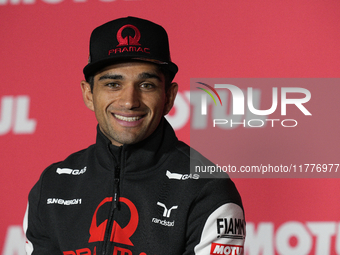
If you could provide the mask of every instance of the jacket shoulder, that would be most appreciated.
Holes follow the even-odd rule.
[[[92,145],[87,148],[73,153],[68,156],[68,157],[61,161],[53,163],[46,168],[45,169],[42,173],[40,177],[40,181],[42,181],[50,176],[56,174],[54,173],[63,174],[67,174],[72,170],[81,170],[82,166],[86,160],[89,156],[90,155],[94,153],[94,145]]]
[[[197,199],[199,200],[208,195],[209,199],[212,201],[218,202],[227,203],[233,202],[243,208],[241,198],[237,189],[233,181],[230,179],[228,174],[224,172],[216,173],[211,173],[206,171],[202,172],[201,170],[207,169],[210,167],[215,167],[216,165],[211,161],[205,157],[200,153],[183,142],[179,141],[176,146],[177,153],[176,158],[176,164],[174,161],[174,165],[176,165],[178,170],[182,170],[182,173],[186,173],[190,170],[191,175],[197,176],[196,181],[192,181],[198,186],[200,191],[197,195]],[[185,163],[187,167],[180,167],[184,165]]]
[[[196,150],[185,143],[181,141],[177,141],[179,142],[176,145],[176,149],[177,149],[179,153],[181,153],[187,157],[189,159],[187,160],[192,160],[203,163],[204,164],[212,165],[213,163]]]

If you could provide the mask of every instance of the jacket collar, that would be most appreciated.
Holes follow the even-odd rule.
[[[107,170],[113,171],[118,164],[122,170],[123,169],[124,173],[133,172],[142,172],[151,170],[158,167],[168,156],[170,151],[173,150],[178,140],[173,129],[164,116],[154,133],[144,140],[135,144],[125,145],[119,147],[112,145],[109,139],[103,134],[97,125],[96,153],[96,157],[99,162],[98,163]]]

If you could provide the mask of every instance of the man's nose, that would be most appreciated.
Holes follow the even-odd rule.
[[[128,86],[124,88],[121,94],[120,101],[119,99],[120,106],[126,109],[130,109],[137,108],[140,106],[140,95],[138,89],[133,86]]]

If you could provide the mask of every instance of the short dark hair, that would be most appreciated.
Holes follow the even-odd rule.
[[[92,75],[87,77],[86,78],[86,82],[90,84],[91,92],[92,93],[93,93],[94,81],[94,75]]]

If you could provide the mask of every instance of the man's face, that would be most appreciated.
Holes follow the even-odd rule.
[[[125,62],[111,65],[97,73],[94,77],[94,85],[92,93],[89,84],[83,80],[81,84],[84,101],[88,108],[94,111],[101,130],[111,141],[113,145],[120,146],[123,144],[133,144],[143,140],[153,133],[157,127],[163,115],[166,115],[172,108],[178,87],[176,83],[172,83],[168,91],[165,91],[165,82],[164,75],[155,64],[144,62]]]

